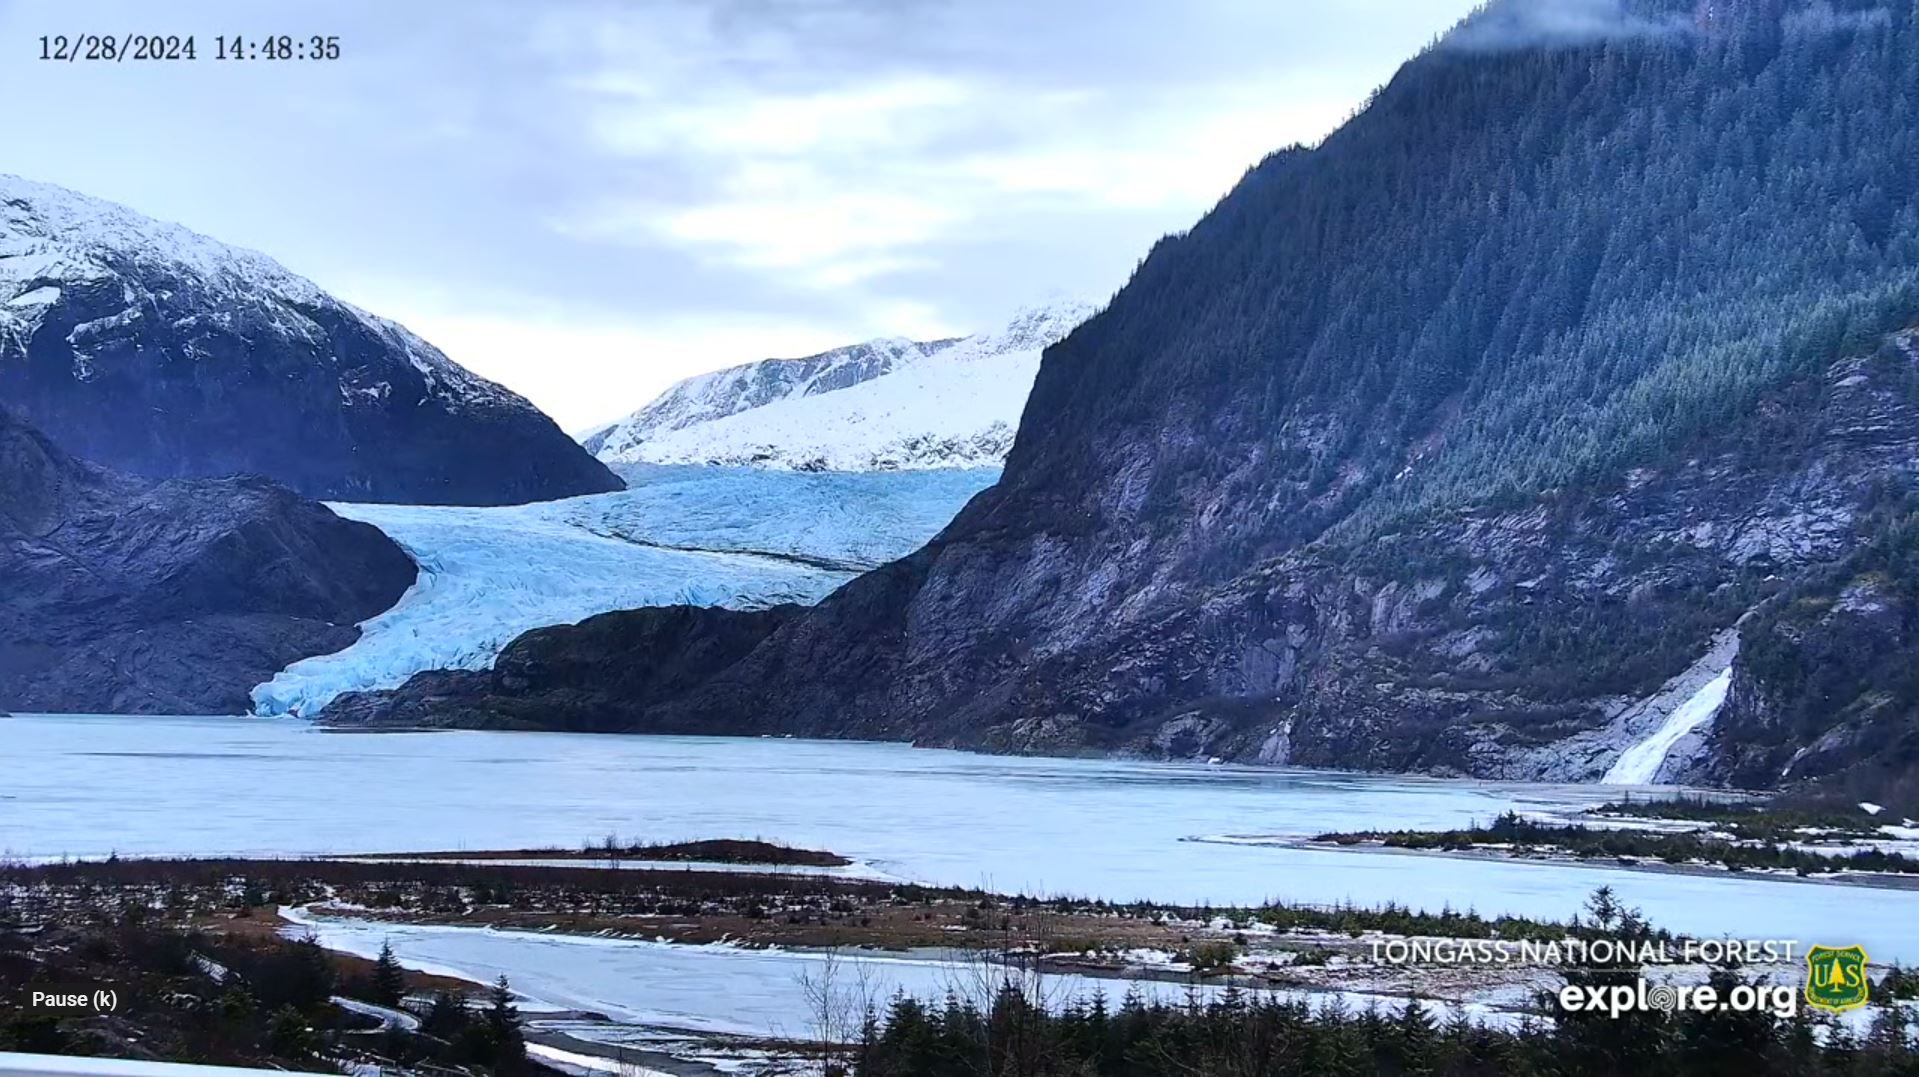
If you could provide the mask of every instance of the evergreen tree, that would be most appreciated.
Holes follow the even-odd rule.
[[[373,1000],[380,1005],[390,1007],[398,1006],[406,994],[405,974],[389,943],[384,943],[375,963],[371,984]]]
[[[484,1023],[490,1049],[493,1073],[503,1075],[517,1075],[526,1072],[525,1046],[520,1014],[514,1004],[509,981],[503,974],[490,989]]]

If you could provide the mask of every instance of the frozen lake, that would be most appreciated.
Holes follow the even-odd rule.
[[[1658,874],[1597,866],[1550,865],[1224,844],[1203,839],[1231,835],[1310,835],[1336,829],[1453,827],[1506,810],[1563,811],[1616,797],[1617,787],[1516,785],[1248,768],[978,756],[894,745],[780,740],[470,733],[334,734],[288,719],[15,717],[0,722],[0,855],[306,854],[578,845],[611,834],[640,841],[752,836],[832,850],[904,878],[1001,890],[1212,903],[1386,901],[1564,918],[1597,886],[1609,883],[1660,925],[1688,933],[1865,945],[1877,961],[1919,962],[1919,893],[1744,877]]]
[[[817,1022],[811,1015],[822,995],[857,1013],[868,999],[881,1010],[896,993],[937,1000],[950,993],[986,1006],[1005,972],[997,967],[934,953],[909,955],[749,949],[441,926],[395,925],[295,915],[291,934],[311,933],[327,948],[373,958],[387,944],[408,967],[485,984],[505,974],[516,991],[546,1008],[600,1013],[621,1024],[691,1032],[807,1038]],[[1186,985],[1173,982],[1097,980],[1075,974],[1020,975],[1048,1005],[1062,1005],[1103,992],[1115,1005],[1132,989],[1143,997],[1176,1001],[1186,996]]]
[[[822,998],[837,1011],[857,1013],[869,1002],[881,1011],[896,994],[937,1001],[951,995],[987,1008],[1008,973],[1001,967],[946,952],[881,953],[759,949],[481,929],[455,926],[382,924],[286,910],[289,935],[312,934],[327,948],[374,959],[385,945],[408,967],[485,984],[506,975],[516,991],[545,1009],[599,1013],[623,1025],[691,1032],[805,1038],[815,1035]],[[1219,989],[1180,981],[1104,978],[1028,969],[1010,975],[1048,1007],[1063,1007],[1102,994],[1115,1006],[1130,993],[1150,1001],[1181,1003],[1193,992],[1210,999]],[[1373,1006],[1395,1013],[1405,1001],[1391,996],[1336,992],[1351,1011]],[[1330,995],[1275,991],[1269,996],[1321,1005]],[[1462,1007],[1478,1021],[1501,1020],[1495,1008],[1476,1003]],[[611,1032],[616,1043],[619,1029],[577,1030],[589,1038]]]

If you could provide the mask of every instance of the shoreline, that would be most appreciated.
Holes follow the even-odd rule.
[[[1351,844],[1300,839],[1283,842],[1226,842],[1196,837],[1195,842],[1235,845],[1257,848],[1286,848],[1330,852],[1468,860],[1565,867],[1585,867],[1597,871],[1617,871],[1713,878],[1739,878],[1820,886],[1840,886],[1904,892],[1919,891],[1919,874],[1876,872],[1844,872],[1825,875],[1802,876],[1786,869],[1738,869],[1694,863],[1672,864],[1652,859],[1625,862],[1618,858],[1580,857],[1561,854],[1524,855],[1502,850],[1400,849],[1376,840]]]

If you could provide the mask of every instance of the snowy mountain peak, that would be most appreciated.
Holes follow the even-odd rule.
[[[218,476],[241,472],[265,475],[310,495],[441,503],[497,503],[616,489],[620,483],[522,397],[459,366],[429,343],[398,324],[345,303],[266,256],[65,188],[0,173],[0,391],[61,447],[87,460],[152,477]]]
[[[582,439],[586,449],[604,460],[632,462],[643,443],[664,433],[715,420],[787,399],[837,391],[883,375],[947,347],[952,341],[922,343],[900,338],[886,338],[861,343],[802,358],[758,361],[684,379],[628,418],[595,431]]]
[[[337,305],[404,352],[410,364],[435,387],[466,402],[529,406],[518,395],[463,368],[404,326],[330,297],[324,290],[259,252],[221,242],[180,225],[149,218],[122,205],[9,174],[0,174],[0,326],[27,333],[67,286],[109,280],[116,276],[184,278],[208,294],[242,306],[266,300],[304,306]],[[137,294],[126,294],[126,318],[140,317]],[[17,323],[27,323],[4,326],[9,313]]]
[[[1042,351],[1061,340],[1097,311],[1092,304],[1075,299],[1059,297],[1042,304],[1021,308],[1001,329],[971,338],[961,343],[976,343],[980,354],[1001,354],[1024,351]]]
[[[0,291],[17,295],[60,282],[98,279],[111,275],[116,265],[163,266],[193,274],[204,284],[228,291],[244,288],[267,288],[290,299],[313,302],[325,295],[316,285],[290,272],[264,254],[223,243],[179,225],[152,219],[121,205],[15,175],[0,173]]]
[[[997,466],[1009,448],[1044,349],[1063,338],[1095,311],[1089,303],[1058,299],[1022,309],[996,331],[943,341],[875,340],[802,359],[761,361],[686,379],[628,418],[587,436],[584,447],[608,463],[716,464],[841,471]]]

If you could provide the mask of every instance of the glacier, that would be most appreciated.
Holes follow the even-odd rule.
[[[624,467],[629,490],[526,505],[482,508],[334,503],[336,514],[376,526],[405,548],[421,568],[418,580],[393,608],[361,624],[361,638],[345,650],[296,662],[251,692],[255,714],[312,716],[343,692],[396,687],[426,669],[487,669],[508,642],[534,628],[573,623],[612,610],[683,604],[743,609],[819,601],[852,576],[909,553],[935,535],[971,497],[997,480],[997,469],[845,474],[698,467]]]
[[[919,342],[887,337],[802,358],[753,362],[683,379],[637,412],[585,434],[579,439],[588,452],[614,462],[633,455],[639,443],[660,433],[718,419],[784,399],[835,391],[881,376],[942,350],[956,341]]]

